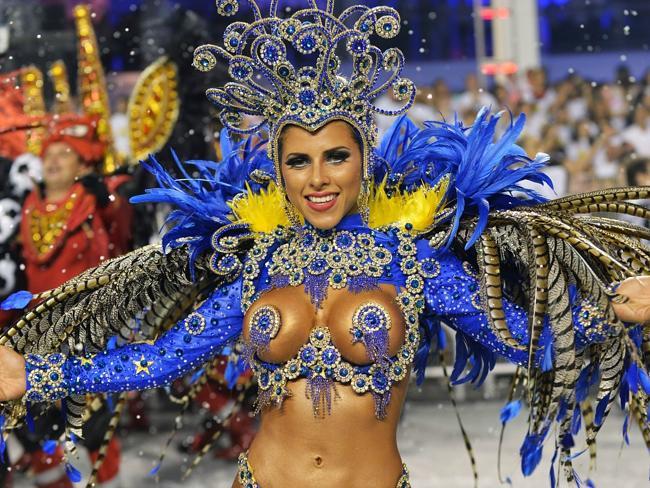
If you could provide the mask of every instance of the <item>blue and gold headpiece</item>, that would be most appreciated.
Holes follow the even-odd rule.
[[[219,108],[222,124],[234,133],[253,134],[268,124],[269,155],[276,164],[276,175],[279,181],[278,138],[283,127],[292,123],[313,132],[331,120],[345,120],[357,129],[364,142],[364,178],[369,179],[371,173],[370,154],[377,141],[377,129],[374,119],[376,113],[395,116],[404,113],[413,103],[416,91],[413,82],[401,77],[405,58],[398,48],[390,48],[384,51],[372,44],[371,37],[394,38],[400,31],[400,18],[397,11],[389,7],[352,6],[336,17],[333,13],[335,0],[328,0],[325,9],[319,8],[316,0],[308,0],[309,8],[298,10],[286,19],[278,16],[279,0],[271,0],[269,17],[263,17],[260,8],[254,0],[246,0],[254,16],[254,22],[233,22],[224,31],[224,47],[203,44],[194,51],[194,66],[203,71],[213,70],[219,57],[228,63],[228,71],[233,80],[221,88],[210,88],[207,92],[208,99]],[[375,105],[375,100],[390,89],[405,105],[398,110],[385,110]],[[239,0],[217,0],[217,9],[220,15],[233,16],[239,11]],[[346,77],[341,71],[341,60],[337,53],[344,50],[352,57],[351,72]],[[245,127],[244,115],[261,117],[263,121],[253,126]]]

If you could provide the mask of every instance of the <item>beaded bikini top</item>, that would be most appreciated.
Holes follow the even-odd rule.
[[[335,382],[349,386],[358,394],[372,393],[375,403],[375,413],[378,418],[385,418],[393,384],[405,378],[420,343],[420,336],[418,316],[424,306],[423,295],[424,279],[438,274],[440,265],[433,259],[417,260],[414,236],[407,230],[373,231],[362,225],[359,215],[347,216],[333,231],[322,232],[308,227],[296,232],[280,229],[274,234],[261,237],[250,251],[243,265],[242,306],[244,313],[262,293],[271,289],[303,285],[313,304],[319,308],[327,295],[328,288],[347,289],[353,292],[375,289],[381,281],[396,285],[399,291],[396,299],[406,324],[404,343],[393,357],[388,356],[388,331],[392,325],[390,315],[382,305],[371,300],[362,303],[354,312],[350,332],[351,343],[363,343],[370,364],[362,366],[345,361],[333,342],[328,328],[320,326],[311,330],[308,342],[301,347],[295,357],[282,364],[263,362],[257,354],[268,349],[270,342],[279,332],[281,325],[280,312],[274,305],[265,305],[255,310],[250,319],[250,340],[245,346],[246,355],[259,382],[258,410],[269,404],[280,405],[289,394],[287,383],[298,378],[307,378],[307,395],[312,401],[314,414],[320,416],[330,412]]]

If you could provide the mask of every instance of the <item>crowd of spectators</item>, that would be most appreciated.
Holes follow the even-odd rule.
[[[610,83],[597,83],[573,73],[557,83],[549,83],[544,69],[533,69],[522,75],[509,78],[506,83],[497,84],[490,90],[481,89],[475,75],[467,76],[464,92],[452,93],[444,80],[438,80],[428,87],[420,87],[417,102],[408,114],[416,122],[427,120],[453,120],[456,113],[470,126],[481,106],[489,106],[494,110],[508,110],[516,117],[523,112],[527,117],[526,128],[519,142],[530,156],[542,152],[550,154],[551,162],[547,171],[553,180],[557,196],[621,185],[650,184],[650,68],[642,79],[634,79],[625,67],[620,67]],[[379,120],[380,130],[385,130],[391,120]],[[506,115],[502,122],[502,130],[511,120]]]

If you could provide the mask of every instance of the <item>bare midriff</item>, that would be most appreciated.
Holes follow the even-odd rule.
[[[394,488],[402,473],[402,461],[397,447],[396,431],[406,392],[407,378],[393,388],[391,401],[385,419],[379,421],[375,416],[372,395],[358,395],[350,388],[343,385],[337,385],[338,396],[334,400],[331,413],[320,417],[314,417],[311,400],[305,397],[306,379],[297,379],[290,384],[292,396],[286,399],[280,408],[269,407],[262,412],[260,428],[249,450],[248,458],[256,480],[262,488],[279,488],[291,486],[307,486],[311,488],[352,487]],[[235,481],[232,488],[240,488],[239,482]]]

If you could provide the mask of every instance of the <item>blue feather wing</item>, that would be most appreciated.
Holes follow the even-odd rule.
[[[458,119],[452,123],[433,121],[425,122],[424,128],[418,128],[405,117],[401,117],[387,133],[376,154],[388,162],[391,173],[402,175],[401,183],[404,190],[412,190],[423,184],[435,185],[443,175],[450,175],[450,183],[446,197],[447,207],[455,206],[449,243],[453,239],[464,217],[478,217],[477,223],[468,246],[472,245],[484,230],[491,211],[543,202],[544,198],[534,191],[520,186],[524,181],[552,186],[552,182],[542,171],[548,160],[548,156],[541,154],[531,160],[517,143],[525,124],[525,116],[521,115],[509,125],[501,137],[496,138],[496,130],[503,114],[491,114],[489,110],[481,109],[472,127],[466,127]]]
[[[190,247],[190,264],[193,265],[196,258],[211,247],[211,236],[220,228],[229,223],[230,208],[228,204],[236,195],[245,191],[247,182],[255,191],[259,185],[250,179],[251,171],[260,170],[272,176],[274,170],[264,148],[266,141],[261,140],[255,143],[251,137],[242,142],[234,142],[224,129],[220,139],[223,151],[223,160],[219,162],[197,160],[182,162],[172,150],[172,155],[176,169],[182,178],[176,178],[152,156],[143,165],[157,180],[159,187],[148,189],[144,193],[131,198],[131,203],[167,203],[173,208],[166,221],[168,230],[163,237],[163,248],[172,248],[186,245]]]

